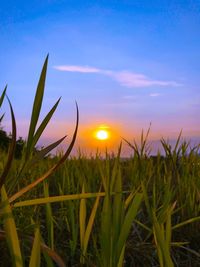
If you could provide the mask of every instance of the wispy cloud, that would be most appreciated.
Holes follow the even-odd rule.
[[[109,76],[113,78],[117,81],[122,85],[126,87],[134,88],[135,87],[141,87],[160,86],[178,86],[180,85],[176,82],[172,81],[163,81],[155,80],[151,79],[144,75],[126,71],[121,71],[119,72],[111,72],[107,74]]]
[[[161,95],[158,93],[152,93],[148,96],[153,97],[157,97]]]
[[[60,71],[72,72],[87,73],[97,73],[110,77],[114,80],[118,82],[120,85],[131,88],[145,87],[158,86],[179,86],[182,85],[174,81],[164,81],[151,79],[145,75],[144,74],[140,74],[128,71],[115,71],[99,69],[94,67],[83,66],[65,65],[60,65],[58,66],[54,66],[54,68]]]
[[[60,71],[73,72],[88,73],[96,73],[100,72],[100,70],[96,68],[92,67],[85,66],[81,66],[67,65],[62,65],[58,66],[54,66],[54,68]]]

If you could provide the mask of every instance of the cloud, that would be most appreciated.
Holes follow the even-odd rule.
[[[180,86],[182,85],[174,81],[164,81],[151,79],[143,74],[140,74],[128,71],[115,71],[99,69],[94,67],[83,66],[65,65],[61,65],[59,66],[54,66],[54,68],[60,71],[72,72],[87,73],[98,73],[109,77],[116,81],[121,85],[130,88],[146,87],[157,86],[163,86],[161,87],[168,86]]]
[[[157,97],[161,95],[158,93],[152,93],[148,96],[153,97]]]
[[[88,73],[96,73],[100,72],[100,70],[96,68],[92,67],[85,66],[81,66],[67,65],[63,65],[59,66],[54,66],[54,68],[60,71],[73,72]]]
[[[165,81],[153,80],[144,75],[126,71],[122,71],[118,72],[111,72],[107,74],[107,75],[111,77],[117,81],[122,85],[126,87],[132,88],[139,87],[161,86],[179,86],[179,84],[173,81]]]

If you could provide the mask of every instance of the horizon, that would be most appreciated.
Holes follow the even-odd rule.
[[[75,124],[75,100],[78,104],[80,113],[79,130],[75,150],[80,146],[83,150],[94,151],[98,147],[103,150],[107,147],[111,151],[117,148],[122,138],[129,140],[139,139],[142,129],[146,132],[151,122],[151,128],[149,139],[156,142],[163,137],[172,141],[177,138],[181,130],[183,130],[183,138],[192,142],[200,142],[200,127],[198,119],[200,115],[200,77],[199,73],[200,67],[200,1],[174,1],[170,3],[162,1],[134,3],[128,0],[122,3],[115,1],[75,1],[42,1],[37,0],[30,3],[25,1],[9,1],[0,4],[0,37],[1,43],[0,58],[1,66],[0,85],[2,89],[8,84],[7,94],[11,100],[16,117],[18,136],[27,137],[32,105],[39,76],[46,54],[50,54],[41,120],[61,95],[62,98],[56,112],[38,145],[46,144],[62,137],[67,134],[69,140],[72,135]],[[110,138],[106,141],[101,141],[94,138],[94,132],[103,125],[110,130]],[[7,112],[2,124],[9,133],[11,123],[7,105],[3,104],[3,109]]]

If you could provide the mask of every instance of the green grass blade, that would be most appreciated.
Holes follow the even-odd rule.
[[[35,231],[35,237],[33,243],[31,254],[30,260],[29,263],[29,267],[40,267],[41,257],[41,253],[40,244],[41,240],[39,227],[37,227]]]
[[[155,214],[155,211],[153,214],[153,220],[154,236],[156,241],[157,239],[157,246],[158,256],[160,252],[162,256],[163,257],[159,256],[160,260],[161,258],[164,260],[165,264],[165,266],[169,267],[173,267],[174,265],[171,258],[170,251],[170,250],[167,243],[165,239],[164,229],[164,225],[159,223]],[[161,261],[160,264],[162,261],[161,259]]]
[[[133,221],[137,214],[139,208],[141,204],[143,198],[143,194],[139,193],[137,193],[132,202],[128,210],[126,215],[121,229],[119,238],[117,246],[117,263],[119,260],[119,256],[120,258],[121,253],[126,241],[132,225]]]
[[[100,196],[100,197],[104,197],[105,196],[105,192],[102,192],[98,193],[93,193],[75,194],[70,195],[56,196],[44,198],[40,198],[29,200],[28,200],[17,202],[13,204],[13,207],[20,207],[36,205],[40,205],[50,203],[60,202],[64,201],[73,200],[78,200],[84,198],[94,198]]]
[[[54,249],[54,224],[52,210],[50,202],[45,205],[46,211],[45,213],[46,217],[46,222],[48,238],[48,246],[52,249]],[[49,186],[47,182],[45,180],[43,185],[44,191],[44,197],[49,197]]]
[[[7,194],[5,189],[4,186],[1,189],[1,195],[2,203],[5,203],[2,206],[1,210],[3,214],[4,228],[6,235],[6,239],[8,244],[9,250],[12,260],[13,266],[16,267],[23,267],[23,264],[21,252],[19,240],[15,223],[11,208],[9,204]]]
[[[99,204],[100,196],[97,196],[97,197],[93,206],[89,219],[86,229],[84,239],[83,252],[83,256],[85,257],[87,250],[89,240],[92,230],[93,225],[97,210]]]
[[[30,124],[29,129],[28,137],[27,141],[26,154],[25,158],[28,159],[31,152],[32,146],[34,140],[34,136],[35,130],[39,117],[43,99],[45,84],[46,76],[48,61],[48,56],[47,54],[42,70],[39,80],[37,88],[33,106]]]
[[[28,163],[26,168],[33,166],[34,164],[43,159],[46,155],[60,144],[66,137],[65,135],[64,137],[63,137],[57,141],[49,145],[36,153],[35,157],[34,155],[33,157],[29,163]]]
[[[111,201],[111,197],[109,192],[106,192],[103,203],[103,207],[101,215],[101,232],[100,236],[101,246],[102,255],[103,263],[103,267],[111,267],[112,265],[112,247],[111,249],[112,243],[112,216]]]
[[[2,174],[0,178],[0,190],[5,181],[7,176],[10,170],[14,156],[14,154],[16,143],[16,134],[17,136],[16,129],[16,125],[15,118],[12,106],[10,101],[8,97],[7,96],[7,101],[8,99],[11,114],[12,124],[12,137],[11,142],[9,148],[7,159],[7,161]]]
[[[38,128],[33,138],[32,144],[32,148],[34,147],[39,139],[43,132],[53,115],[59,103],[61,98],[58,99],[58,100],[46,116]]]
[[[188,224],[196,222],[200,220],[200,216],[192,218],[191,218],[187,220],[173,226],[172,229],[173,230],[181,227]]]
[[[114,192],[118,192],[113,196],[113,223],[112,227],[113,231],[113,247],[112,245],[113,252],[112,252],[115,264],[117,264],[115,261],[115,257],[117,256],[116,251],[116,249],[120,232],[122,225],[122,223],[124,216],[125,211],[123,198],[122,195],[122,184],[121,173],[119,170],[116,179],[114,190]]]
[[[86,219],[86,200],[82,198],[80,201],[79,217],[80,231],[80,243],[81,249],[83,252],[83,247],[85,231]],[[85,192],[85,187],[83,182],[82,190],[82,194],[86,193]],[[81,262],[84,263],[82,262],[83,260],[81,256],[81,258]]]

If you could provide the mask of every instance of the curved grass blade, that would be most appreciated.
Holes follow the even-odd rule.
[[[1,107],[5,97],[7,88],[7,85],[6,85],[0,98],[0,107]]]
[[[35,181],[30,184],[19,191],[10,198],[9,199],[10,203],[12,202],[21,196],[25,193],[29,191],[44,180],[50,176],[53,172],[59,168],[61,164],[65,162],[65,161],[68,157],[74,145],[76,138],[78,129],[79,119],[79,113],[77,103],[76,104],[77,116],[76,121],[76,125],[72,140],[67,150],[63,156],[58,162],[57,164],[56,164],[50,169],[42,176]]]
[[[14,154],[16,143],[16,125],[15,118],[12,106],[10,101],[8,97],[7,96],[7,101],[8,99],[11,114],[12,124],[12,137],[11,142],[9,148],[8,154],[7,161],[2,174],[0,178],[0,190],[5,181],[11,167],[13,158],[14,158]]]
[[[34,101],[31,118],[29,129],[26,152],[25,159],[29,159],[28,158],[31,152],[32,145],[34,138],[35,129],[38,121],[41,108],[43,99],[45,84],[46,76],[48,61],[48,56],[47,54],[42,70],[38,84]]]
[[[1,123],[4,117],[5,113],[0,117],[0,123]]]

